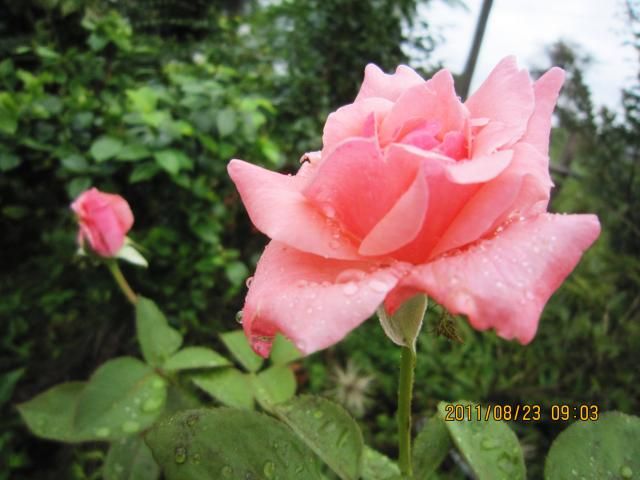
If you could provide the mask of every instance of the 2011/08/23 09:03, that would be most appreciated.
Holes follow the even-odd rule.
[[[527,405],[487,405],[457,404],[445,405],[445,421],[487,421],[491,420],[502,421],[539,421],[543,420],[543,407],[537,404]],[[567,421],[571,420],[588,421],[597,421],[599,417],[599,405],[576,405],[560,404],[551,406],[549,414],[544,417],[553,421]]]

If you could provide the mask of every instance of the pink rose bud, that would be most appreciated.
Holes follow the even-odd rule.
[[[399,66],[394,74],[385,74],[375,65],[367,65],[363,84],[354,102],[331,113],[324,126],[322,151],[306,154],[296,176],[280,175],[236,159],[227,167],[255,226],[272,240],[261,257],[243,308],[243,327],[255,350],[264,357],[269,354],[272,338],[278,331],[292,340],[304,354],[334,345],[382,306],[392,315],[404,301],[421,292],[437,301],[451,313],[465,315],[474,329],[495,329],[499,336],[526,344],[534,338],[543,307],[597,237],[601,229],[596,215],[558,215],[547,212],[551,186],[548,151],[552,112],[565,76],[562,70],[554,67],[534,82],[512,57],[502,60],[475,93],[463,103],[456,94],[451,73],[443,69],[426,81],[408,66]]]
[[[130,208],[126,200],[119,195],[103,193],[95,188],[91,188],[78,196],[71,206],[72,210],[76,213],[79,225],[78,240],[79,246],[84,248],[85,240],[95,253],[104,257],[114,257],[124,244],[126,235],[133,225],[134,219]]]

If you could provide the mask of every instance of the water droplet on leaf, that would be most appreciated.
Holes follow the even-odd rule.
[[[181,446],[177,446],[175,450],[174,457],[175,462],[179,464],[183,464],[186,460],[187,456],[187,453],[185,448]]]
[[[138,431],[140,427],[138,423],[139,422],[131,421],[126,421],[122,426],[122,428],[123,432],[128,433],[133,433]]]
[[[263,471],[263,472],[266,477],[266,478],[270,479],[274,478],[275,474],[276,466],[273,462],[269,461],[268,461],[264,464]]]
[[[159,397],[152,397],[150,398],[149,398],[143,403],[141,408],[143,412],[149,413],[157,410],[161,407],[163,402],[163,398]]]
[[[626,466],[621,467],[620,471],[620,475],[625,479],[630,479],[633,477],[633,473],[632,469],[628,466],[624,465]]]

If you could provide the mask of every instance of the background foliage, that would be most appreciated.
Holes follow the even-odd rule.
[[[435,38],[427,23],[411,28],[417,1],[306,0],[268,4],[238,1],[164,1],[0,0],[0,31],[0,353],[0,478],[87,478],[98,475],[105,453],[100,443],[71,448],[30,437],[13,406],[58,382],[87,378],[96,367],[116,355],[137,354],[131,311],[112,285],[107,272],[74,255],[74,222],[68,208],[71,198],[90,185],[121,194],[130,201],[137,220],[133,235],[151,261],[149,272],[126,271],[138,291],[156,300],[189,344],[221,346],[217,333],[233,329],[247,278],[265,241],[250,225],[225,172],[229,158],[242,158],[284,171],[293,171],[302,152],[319,149],[322,124],[330,111],[354,97],[367,61],[389,70],[406,59],[402,45],[408,43],[427,60]],[[640,84],[625,92],[620,112],[594,111],[582,74],[589,64],[576,46],[557,44],[550,47],[550,63],[562,66],[570,73],[559,107],[552,151],[556,187],[552,210],[597,212],[603,224],[603,235],[545,311],[535,343],[525,348],[471,330],[462,319],[447,320],[437,307],[430,309],[419,347],[415,408],[419,419],[433,414],[439,401],[466,398],[480,402],[542,404],[547,412],[553,403],[597,403],[603,410],[640,411],[640,388],[633,376],[638,364],[633,350],[640,344],[639,159],[640,151]],[[332,395],[362,419],[368,443],[394,455],[396,373],[400,355],[373,320],[352,334],[345,342],[298,365],[299,390]],[[543,422],[515,426],[528,454],[530,476],[537,478],[550,443],[565,424]],[[458,458],[447,459],[451,478],[462,476]]]

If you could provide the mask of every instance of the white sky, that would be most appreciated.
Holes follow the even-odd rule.
[[[516,55],[521,65],[527,67],[548,65],[544,47],[561,38],[578,44],[593,57],[593,62],[586,76],[596,106],[605,105],[613,109],[619,109],[620,89],[631,84],[637,71],[637,55],[634,49],[624,43],[632,39],[625,21],[624,0],[494,0],[471,88],[472,93],[499,60],[508,55]],[[462,71],[471,43],[482,0],[463,0],[469,10],[446,5],[443,0],[431,2],[420,11],[433,27],[439,29],[445,41],[436,48],[433,59],[441,61],[444,66],[457,73]]]

